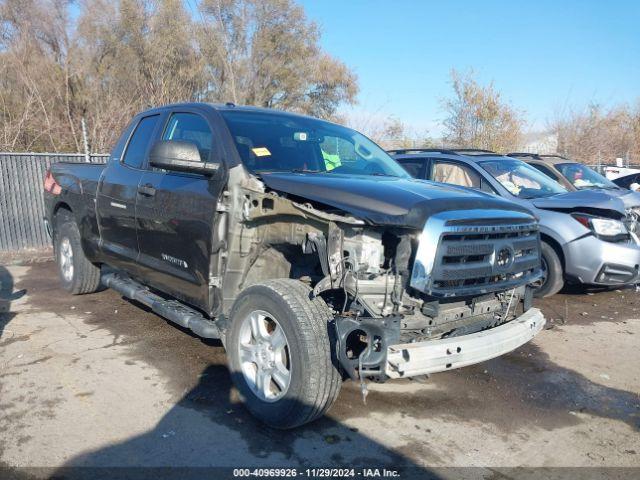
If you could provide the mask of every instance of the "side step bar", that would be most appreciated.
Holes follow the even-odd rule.
[[[199,336],[205,338],[220,339],[220,331],[213,321],[206,318],[199,312],[175,300],[167,300],[151,292],[144,286],[128,278],[121,276],[116,273],[109,273],[102,276],[102,283],[106,286],[116,291],[125,297],[140,302],[153,310],[154,312],[172,322],[189,329]]]

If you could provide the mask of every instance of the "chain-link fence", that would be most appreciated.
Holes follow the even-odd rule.
[[[7,252],[16,251],[28,248],[42,248],[51,245],[43,224],[44,210],[43,193],[43,181],[47,170],[51,164],[59,162],[71,162],[82,163],[88,159],[83,154],[14,153],[13,153],[0,153],[0,252]],[[93,163],[105,163],[109,155],[91,155],[89,159]]]

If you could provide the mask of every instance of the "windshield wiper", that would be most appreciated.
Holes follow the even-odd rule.
[[[533,199],[550,197],[552,196],[559,195],[562,193],[567,193],[565,192],[561,192],[557,193],[548,193],[532,194],[524,196],[518,196],[518,198],[523,199]]]
[[[290,172],[293,173],[326,173],[325,171],[316,169],[305,169],[297,168],[295,169],[291,169]]]
[[[387,174],[386,173],[374,172],[375,173],[370,173],[367,175],[373,176],[377,176],[392,177],[396,178],[399,176],[395,175]]]

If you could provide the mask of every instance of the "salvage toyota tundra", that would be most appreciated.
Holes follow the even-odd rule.
[[[532,308],[530,284],[540,276],[540,246],[537,220],[525,207],[473,190],[413,179],[379,147],[358,132],[332,123],[290,113],[232,105],[182,104],[149,110],[136,116],[124,131],[106,165],[59,163],[52,166],[45,179],[46,225],[52,235],[62,286],[74,295],[97,291],[101,283],[204,338],[219,338],[227,351],[231,376],[247,408],[263,422],[278,428],[293,428],[323,415],[336,399],[343,379],[357,380],[366,395],[366,381],[416,377],[469,365],[507,353],[532,339],[546,323],[539,309]]]

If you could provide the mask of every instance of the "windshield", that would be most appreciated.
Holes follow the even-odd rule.
[[[587,166],[577,163],[565,163],[563,164],[556,164],[555,166],[572,185],[578,189],[591,189],[595,188],[610,189],[619,189],[615,184]]]
[[[567,192],[567,190],[559,184],[531,166],[519,160],[513,159],[498,159],[479,162],[481,166],[515,197],[526,199],[544,197]]]
[[[320,120],[277,113],[225,110],[221,112],[233,137],[236,146],[244,165],[253,173],[276,172],[299,172],[362,175],[380,175],[410,178],[406,171],[398,164],[382,149],[366,137],[351,129]]]

